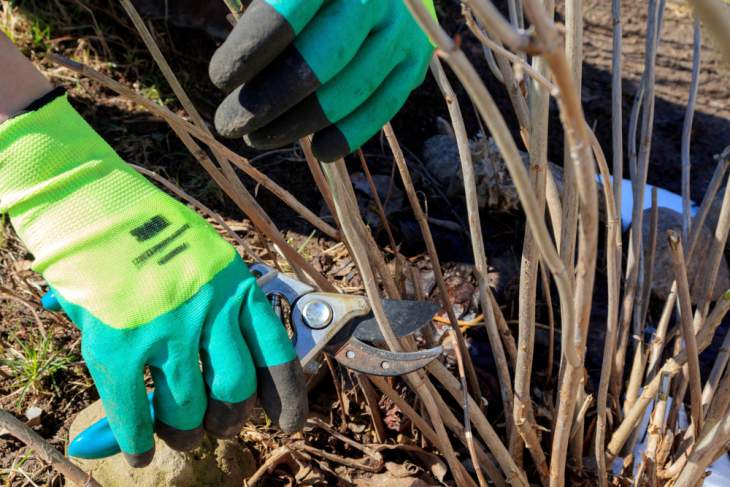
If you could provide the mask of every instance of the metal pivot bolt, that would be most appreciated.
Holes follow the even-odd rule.
[[[332,308],[325,302],[318,300],[314,300],[305,304],[302,310],[302,315],[307,325],[312,328],[317,329],[324,328],[330,324],[333,314]]]

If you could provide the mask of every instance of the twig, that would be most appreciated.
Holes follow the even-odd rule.
[[[482,397],[476,373],[463,336],[458,326],[458,322],[451,303],[443,275],[440,262],[425,212],[422,209],[404,157],[392,127],[388,122],[383,129],[391,150],[412,210],[420,228],[432,266],[436,283],[442,303],[448,317],[458,345],[457,354],[457,360],[462,360],[470,388],[477,397]],[[497,336],[498,343],[502,344]]]
[[[726,334],[715,361],[702,393],[702,398],[703,412],[706,414],[713,397],[717,389],[719,381],[727,367],[728,360],[730,357],[730,329]]]
[[[374,385],[384,393],[413,423],[423,434],[430,443],[437,445],[440,441],[439,436],[423,417],[418,414],[415,409],[402,398],[382,377],[372,376],[371,379]],[[457,468],[460,469],[463,476],[467,475],[466,470],[460,462]]]
[[[395,254],[399,256],[400,254],[386,214],[385,209],[382,203],[377,187],[374,182],[364,155],[361,149],[357,149],[357,154],[368,183],[376,209],[384,229],[387,235],[389,243]]]
[[[684,349],[668,359],[653,378],[643,387],[642,392],[633,405],[625,414],[624,418],[614,432],[606,449],[608,459],[612,460],[620,451],[644,413],[647,407],[655,396],[660,387],[663,373],[670,377],[676,375],[687,361],[687,353]],[[697,348],[698,354],[709,346],[716,329],[721,323],[724,317],[730,309],[730,295],[726,295],[715,304],[712,311],[708,316],[703,326],[696,335]]]
[[[291,457],[292,451],[288,445],[284,445],[277,448],[270,453],[263,464],[257,469],[251,477],[244,481],[246,487],[254,487],[262,479],[264,475],[273,471],[275,467],[285,462],[294,461]]]
[[[640,285],[634,301],[634,328],[632,334],[634,346],[634,356],[629,376],[629,381],[626,387],[626,398],[625,408],[630,408],[634,398],[638,395],[643,379],[648,356],[646,352],[644,340],[645,316],[644,311],[648,306],[648,301],[650,297],[654,263],[656,251],[658,216],[658,192],[656,187],[652,187],[652,194],[648,243],[648,252],[644,260],[644,265],[638,281]],[[642,228],[640,232],[644,233]]]
[[[711,246],[707,255],[709,274],[703,280],[704,287],[701,291],[697,300],[697,307],[695,311],[695,322],[700,321],[707,315],[713,296],[715,289],[717,277],[720,267],[730,230],[730,195],[730,180],[728,180],[720,211]]]
[[[681,178],[682,214],[682,237],[685,242],[689,239],[691,220],[690,183],[690,170],[691,166],[690,155],[690,141],[697,96],[699,81],[699,72],[701,60],[701,27],[699,18],[695,14],[694,19],[694,26],[692,60],[692,74],[689,95],[684,117],[681,140],[681,165],[682,169]]]
[[[491,291],[487,282],[488,268],[477,199],[476,181],[471,152],[461,111],[458,101],[451,85],[446,76],[440,61],[434,59],[431,64],[431,69],[446,101],[457,142],[464,185],[471,239],[476,271],[478,279],[480,304],[485,318],[485,326],[496,363],[502,397],[505,408],[511,407],[511,379],[504,349],[497,324],[497,315],[501,315],[501,309],[495,305]],[[511,441],[514,434],[513,422],[508,421],[507,428]],[[482,395],[473,390],[474,395],[478,398]]]
[[[621,0],[612,0],[612,19],[613,29],[612,60],[611,109],[612,131],[612,161],[614,184],[615,207],[620,207],[622,199],[622,186],[621,182],[623,178],[623,147],[622,86],[622,38],[623,32],[621,16]],[[619,227],[621,224],[619,211]],[[605,482],[601,480],[602,485],[605,486]],[[606,475],[601,477],[605,479]]]
[[[421,230],[432,265],[436,282],[442,302],[448,316],[456,345],[456,357],[461,378],[464,397],[462,405],[464,409],[464,421],[469,452],[475,457],[474,447],[471,443],[471,436],[469,414],[469,405],[466,397],[468,393],[467,386],[467,378],[470,386],[476,397],[482,398],[476,372],[474,368],[449,297],[435,245],[426,216],[421,207],[401,149],[391,125],[387,123],[383,129],[392,152],[413,212]],[[485,487],[486,482],[476,462],[476,471],[480,486]],[[502,344],[497,333],[497,341],[500,346]],[[511,390],[506,395],[511,401]],[[509,381],[509,372],[507,376]]]
[[[666,410],[669,392],[670,380],[669,376],[664,376],[659,389],[649,425],[647,430],[648,434],[646,454],[646,458],[652,462],[650,466],[651,470],[650,475],[655,476],[657,469],[658,448],[664,433],[664,427],[666,416]]]
[[[536,297],[539,267],[539,252],[531,231],[527,227],[524,238],[521,263],[518,308],[519,328],[517,354],[515,369],[515,395],[513,417],[519,431],[536,465],[539,476],[543,486],[549,485],[549,471],[546,458],[537,434],[537,427],[531,400],[531,379],[534,349]],[[529,145],[530,167],[533,186],[540,210],[544,213],[546,188],[548,137],[548,122],[550,93],[536,83],[531,83],[528,90],[530,111],[529,132]],[[534,57],[533,62],[535,70],[545,76],[549,71],[548,65],[544,57]],[[549,0],[544,3],[549,16],[554,16],[554,2]]]
[[[678,486],[694,486],[700,481],[704,474],[706,468],[715,460],[717,453],[726,449],[726,445],[730,439],[730,410],[725,413],[723,420],[715,422],[709,430],[705,432],[701,438],[697,441],[694,451],[689,458],[685,467],[680,474],[675,483]]]
[[[43,438],[10,413],[4,410],[0,409],[0,429],[5,429],[16,438],[21,441],[29,447],[45,462],[62,474],[70,481],[78,485],[86,487],[101,487],[101,485],[88,473],[69,461],[66,457],[53,447]]]
[[[371,465],[364,460],[363,461],[359,461],[346,457],[327,452],[323,450],[308,445],[302,441],[298,441],[291,444],[289,448],[296,450],[300,450],[312,455],[318,456],[330,461],[344,465],[348,467],[372,473],[376,473],[382,470],[384,462],[381,457],[379,464]]]
[[[368,376],[360,373],[355,373],[356,378],[359,386],[363,392],[364,397],[369,410],[376,440],[379,443],[384,443],[387,436],[378,404],[378,397]]]
[[[680,237],[671,229],[668,233],[669,245],[678,289],[678,293],[682,331],[688,359],[689,376],[691,407],[691,415],[696,438],[698,438],[703,425],[703,418],[701,402],[702,388],[699,366],[699,358],[695,336],[696,332],[692,324],[692,311],[690,294],[683,249]]]
[[[332,357],[327,353],[323,353],[324,360],[330,373],[336,393],[340,407],[339,407],[342,424],[344,426],[346,426],[348,422],[347,416],[347,412],[345,409],[345,403],[341,384],[338,378]]]
[[[45,323],[41,319],[36,309],[38,305],[19,296],[11,290],[0,285],[0,299],[6,299],[17,303],[26,308],[31,314],[41,334],[45,337],[46,331]]]
[[[472,12],[464,5],[462,12],[466,20],[467,24],[475,35],[482,43],[484,47],[495,46],[499,49],[499,54],[496,59],[497,65],[520,127],[520,132],[525,143],[528,144],[529,132],[529,112],[526,100],[516,78],[513,68],[509,63],[508,56],[500,55],[504,52],[508,52],[502,46],[501,41],[491,41],[487,33],[482,30],[473,16]]]
[[[730,159],[723,156],[716,167],[699,209],[691,225],[690,242],[686,254],[686,260],[692,267],[694,260],[694,254],[701,230],[712,206],[716,195],[723,181],[725,173],[730,165]],[[664,347],[670,318],[676,302],[676,282],[674,282],[668,296],[658,325],[655,338],[652,343],[646,379],[650,380],[656,372]]]
[[[649,251],[645,260],[644,271],[644,281],[641,296],[641,305],[639,311],[639,321],[642,325],[642,330],[647,316],[653,281],[654,266],[656,258],[656,244],[658,236],[658,213],[659,209],[658,200],[658,187],[652,187],[651,194],[651,199],[649,243]]]
[[[540,264],[540,273],[542,285],[543,299],[545,302],[547,307],[548,321],[548,345],[546,371],[546,384],[551,384],[554,366],[555,344],[555,319],[548,271],[542,261]]]
[[[393,331],[388,318],[385,313],[372,270],[369,265],[368,251],[365,244],[366,240],[364,236],[365,230],[357,208],[357,203],[351,199],[351,195],[345,188],[351,185],[343,159],[323,166],[323,170],[328,182],[340,223],[345,237],[349,243],[352,254],[360,272],[371,306],[374,315],[388,347],[394,351],[402,351],[403,349]],[[410,385],[423,401],[436,430],[439,440],[436,444],[445,456],[453,474],[459,485],[475,485],[469,476],[464,474],[462,465],[457,460],[433,397],[425,385],[423,380],[416,372],[406,377]]]
[[[299,141],[307,163],[316,185],[326,204],[334,220],[336,221],[336,214],[332,197],[326,183],[326,180],[319,164],[312,151],[311,145],[311,141],[309,137],[305,137]]]
[[[636,334],[640,326],[638,312],[634,305],[635,294],[641,290],[642,264],[645,258],[645,249],[643,249],[643,209],[644,195],[648,170],[653,128],[655,96],[655,75],[656,53],[661,24],[660,19],[660,10],[664,5],[663,0],[649,0],[648,9],[646,45],[643,80],[644,84],[644,92],[642,103],[640,141],[635,169],[631,164],[632,172],[633,206],[632,211],[632,230],[630,236],[630,254],[633,258],[633,266],[626,271],[629,273],[627,291],[624,300],[622,326],[625,331],[633,316],[633,329]],[[629,391],[625,399],[625,409],[629,409],[637,396]]]
[[[596,402],[595,454],[601,485],[606,487],[608,478],[605,461],[605,445],[607,410],[607,400],[614,354],[618,332],[618,319],[620,294],[621,238],[620,212],[615,204],[611,190],[614,185],[621,185],[621,181],[617,181],[612,185],[608,169],[608,165],[593,132],[591,131],[595,156],[602,180],[602,186],[607,214],[606,223],[606,250],[607,268],[608,308],[606,320],[606,330],[599,386]]]
[[[517,466],[506,447],[493,428],[472,397],[469,396],[470,405],[473,412],[471,419],[480,436],[494,456],[511,485],[527,487],[529,484],[523,471]],[[439,383],[443,385],[456,401],[462,397],[460,382],[448,371],[444,365],[439,362],[433,362],[427,366],[428,371],[434,376]]]
[[[516,51],[520,51],[531,54],[537,51],[537,47],[534,43],[530,36],[523,32],[519,31],[505,19],[497,8],[489,0],[470,0],[468,3],[478,19],[489,31],[493,33],[505,44]],[[441,42],[437,43],[441,46]]]
[[[499,56],[505,57],[514,63],[519,65],[530,77],[546,88],[550,94],[557,94],[555,86],[546,78],[544,74],[539,72],[523,59],[515,54],[509,51],[493,40],[476,24],[476,20],[471,10],[464,11],[464,18],[466,21],[466,25],[472,32],[477,39],[483,44],[485,49],[492,51]],[[502,75],[500,70],[498,75]]]
[[[415,0],[404,0],[419,24],[434,42],[439,46],[440,54],[450,65],[464,85],[470,97],[477,107],[482,117],[487,124],[503,156],[518,193],[529,224],[535,236],[544,259],[553,274],[560,296],[561,302],[573,303],[573,295],[572,288],[563,263],[557,253],[542,215],[539,211],[537,203],[532,193],[529,178],[514,141],[505,122],[494,101],[475,70],[463,53],[439,25],[435,23],[423,4]],[[573,336],[574,320],[572,307],[567,306],[563,319],[563,337]],[[580,360],[575,351],[567,342],[563,344],[569,361],[578,364]]]

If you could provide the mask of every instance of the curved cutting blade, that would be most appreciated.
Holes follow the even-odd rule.
[[[345,367],[365,374],[381,376],[398,376],[410,373],[424,367],[441,355],[443,348],[439,347],[413,352],[393,352],[371,346],[355,338],[350,338],[333,354],[334,358]]]
[[[433,317],[440,308],[437,304],[425,301],[387,300],[382,301],[385,312],[396,336],[400,338],[407,336],[421,329],[430,323]],[[349,328],[351,336],[368,343],[384,341],[377,322],[372,312],[364,316],[353,319]]]

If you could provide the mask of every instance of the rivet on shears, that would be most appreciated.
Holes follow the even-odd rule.
[[[302,310],[303,317],[308,326],[315,329],[320,329],[329,325],[333,316],[332,308],[325,302],[317,300],[313,300],[305,304]]]

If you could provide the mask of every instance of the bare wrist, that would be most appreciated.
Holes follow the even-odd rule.
[[[14,114],[22,110],[36,100],[52,90],[53,86],[37,68],[26,58],[20,52],[5,35],[0,32],[0,66],[4,66],[0,72],[0,124]]]

